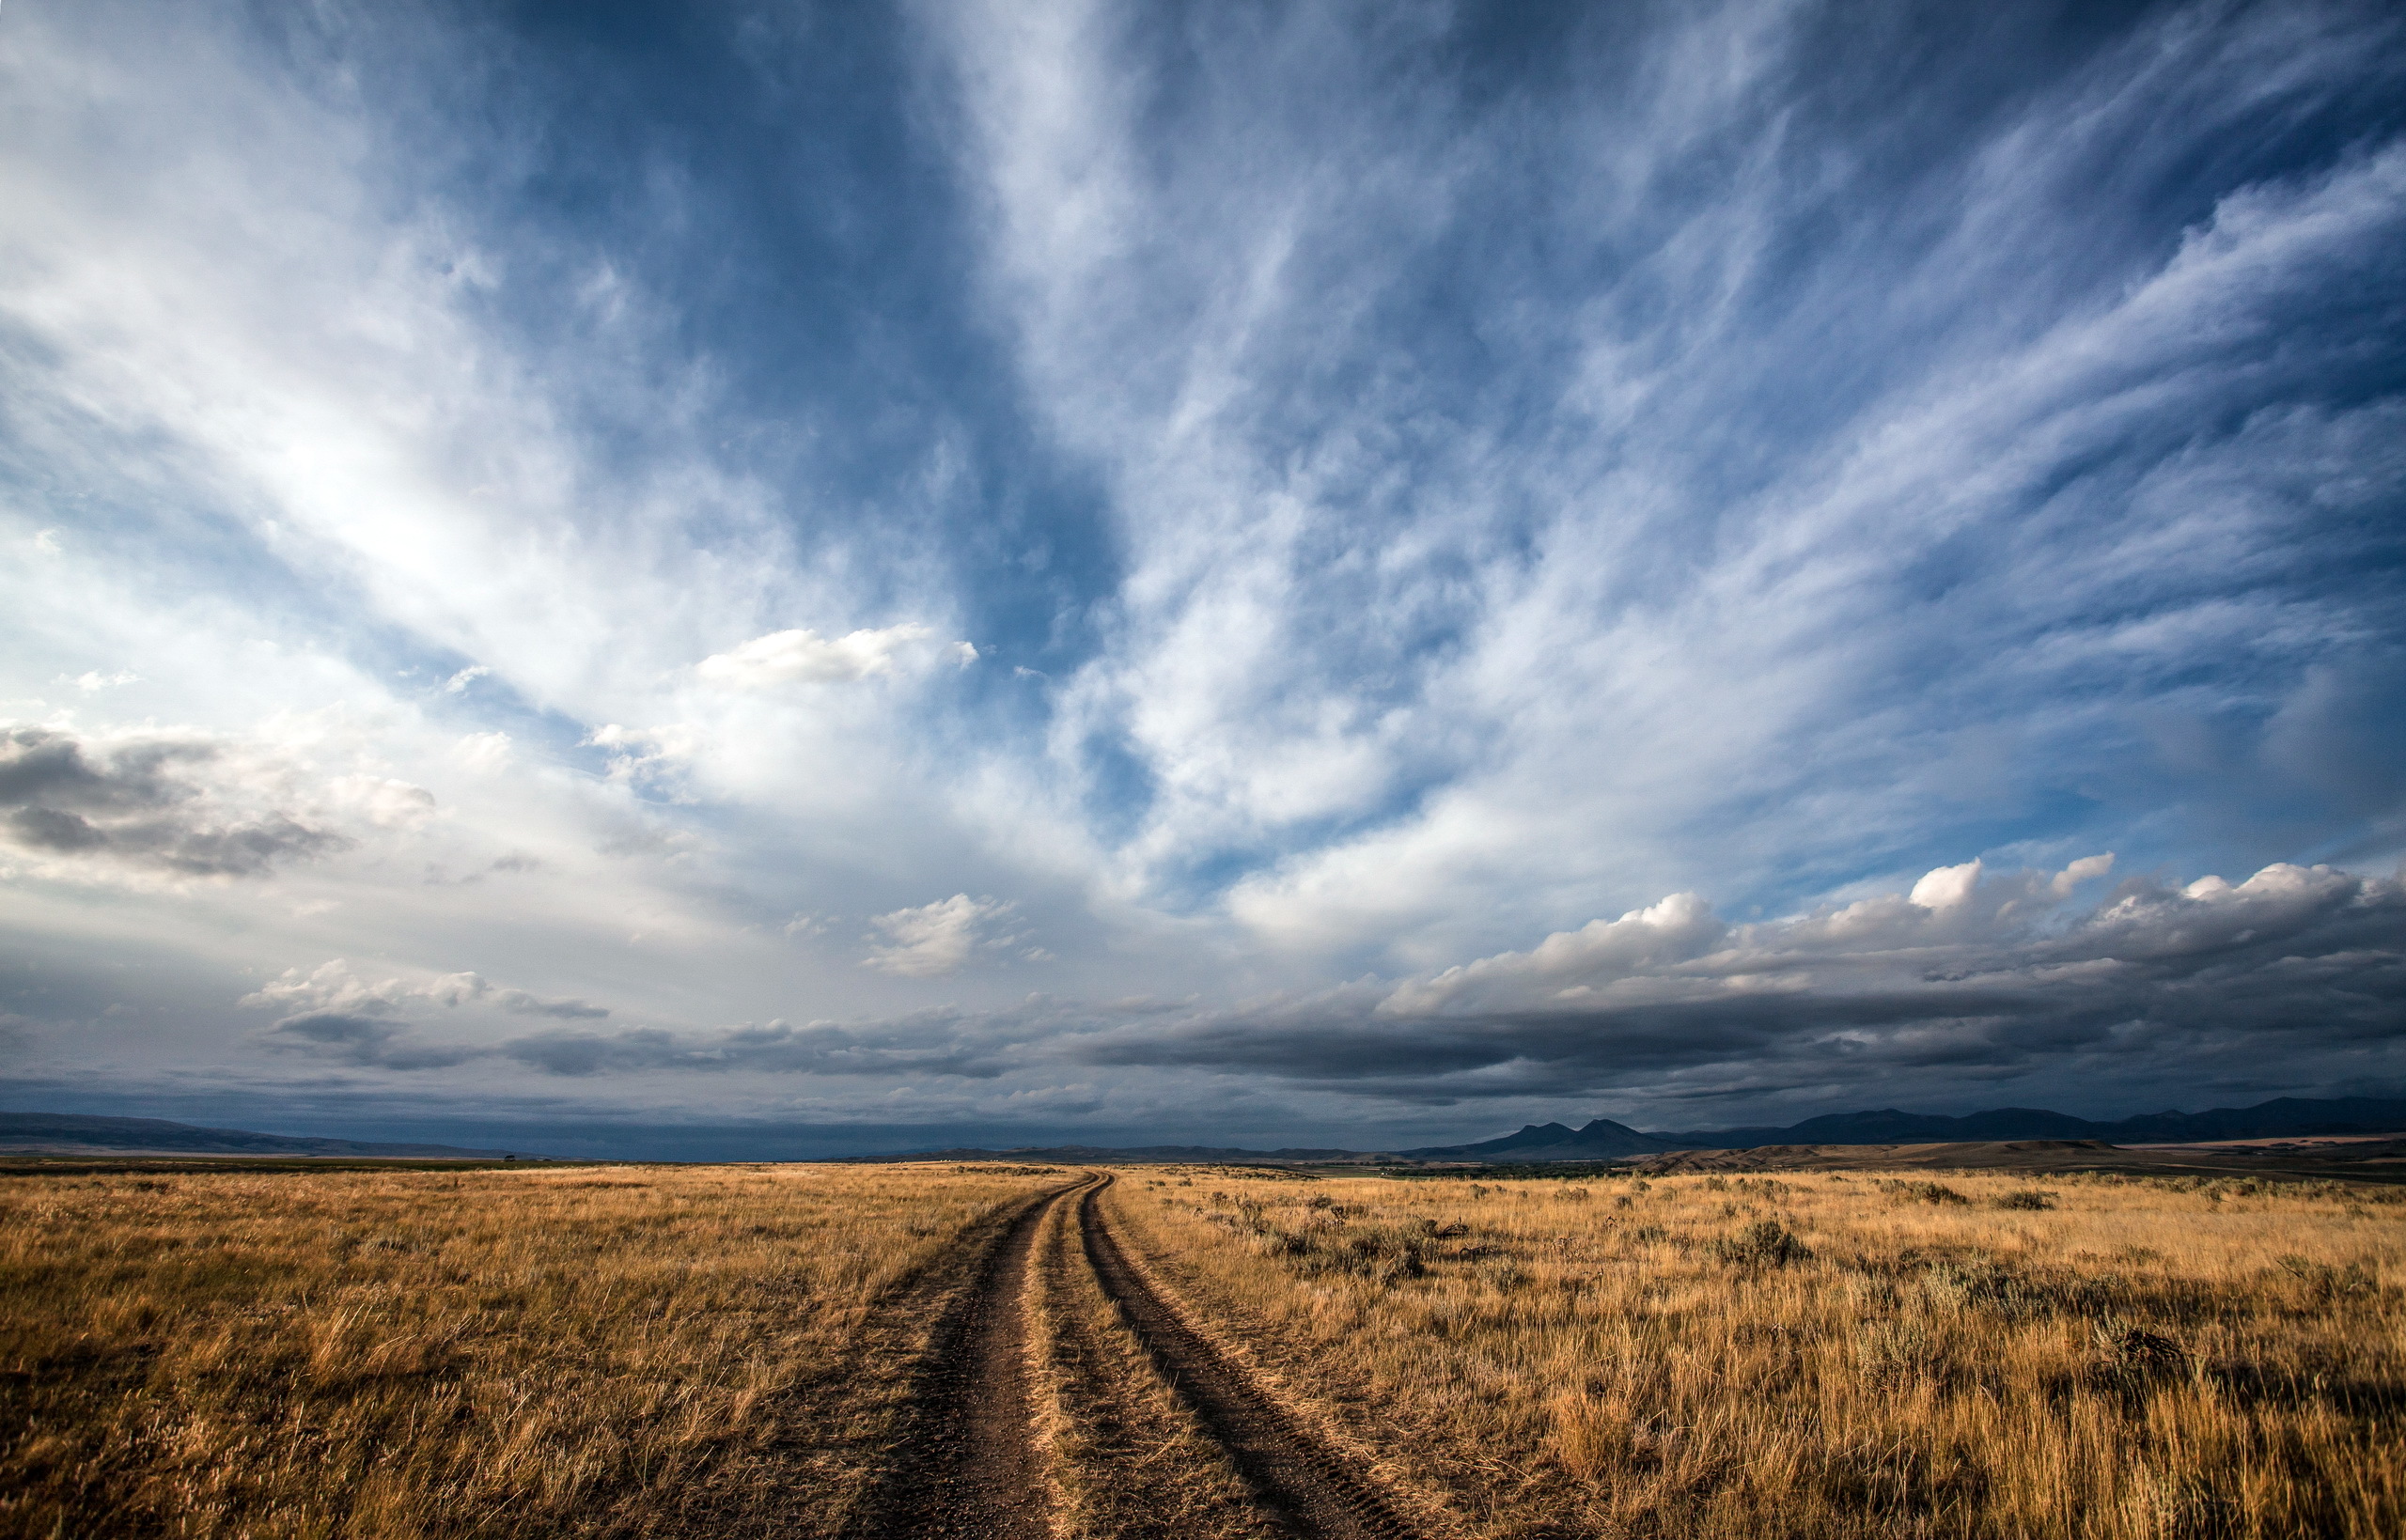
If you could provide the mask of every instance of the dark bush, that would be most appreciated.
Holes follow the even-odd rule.
[[[1711,1252],[1717,1259],[1733,1266],[1779,1268],[1809,1258],[1811,1253],[1796,1237],[1776,1221],[1763,1219],[1735,1236],[1711,1242]]]

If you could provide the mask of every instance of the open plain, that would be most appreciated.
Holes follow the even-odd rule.
[[[1484,1180],[1164,1167],[1109,1170],[956,1165],[282,1170],[152,1165],[115,1172],[92,1164],[0,1180],[0,1531],[21,1536],[1105,1536],[2040,1535],[2123,1537],[2388,1535],[2406,1528],[2406,1209],[2389,1187],[2211,1179],[1873,1172]]]

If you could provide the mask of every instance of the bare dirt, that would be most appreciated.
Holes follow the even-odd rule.
[[[1111,1177],[1085,1190],[1078,1206],[1085,1253],[1106,1295],[1112,1299],[1161,1374],[1227,1454],[1269,1516],[1291,1533],[1333,1540],[1401,1540],[1412,1532],[1348,1463],[1286,1414],[1246,1372],[1186,1325],[1131,1263],[1103,1220],[1098,1200]]]
[[[1000,1234],[967,1289],[939,1319],[913,1387],[911,1416],[898,1460],[853,1531],[866,1540],[1045,1540],[1051,1529],[1031,1428],[1023,1298],[1036,1236],[1050,1208],[1089,1183],[1057,1189],[1022,1210]]]

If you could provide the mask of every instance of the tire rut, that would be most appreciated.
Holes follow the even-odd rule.
[[[1133,1266],[1101,1218],[1097,1199],[1112,1179],[1107,1177],[1085,1189],[1077,1211],[1087,1263],[1164,1377],[1224,1449],[1271,1516],[1295,1533],[1320,1540],[1410,1540],[1413,1532],[1348,1463],[1277,1408],[1249,1375],[1185,1324]]]
[[[897,1459],[850,1533],[861,1540],[1043,1540],[1050,1528],[1030,1427],[1023,1298],[1037,1232],[1048,1211],[1092,1183],[1080,1183],[1055,1190],[1034,1200],[1001,1231],[969,1285],[939,1319],[913,1385],[911,1415]]]

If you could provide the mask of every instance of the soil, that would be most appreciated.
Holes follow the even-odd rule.
[[[1162,1375],[1226,1452],[1269,1514],[1293,1534],[1337,1540],[1400,1540],[1411,1532],[1349,1465],[1279,1408],[1248,1374],[1184,1323],[1131,1263],[1103,1221],[1097,1202],[1110,1177],[1084,1191],[1078,1213],[1086,1254],[1106,1294],[1114,1300]]]
[[[1041,1467],[1032,1436],[1025,1294],[1039,1229],[1055,1205],[1076,1202],[1083,1254],[1158,1373],[1226,1454],[1265,1517],[1282,1532],[1317,1540],[1404,1540],[1411,1532],[1351,1466],[1289,1416],[1242,1368],[1188,1326],[1130,1261],[1104,1221],[1096,1199],[1114,1178],[1106,1175],[1056,1190],[1030,1204],[1003,1228],[968,1286],[940,1318],[913,1386],[913,1413],[898,1458],[849,1532],[867,1540],[1042,1540],[1051,1533]]]
[[[970,1286],[939,1321],[913,1391],[914,1410],[898,1461],[867,1508],[859,1533],[867,1540],[1046,1540],[1050,1533],[1047,1507],[1032,1438],[1023,1296],[1037,1233],[1051,1207],[1090,1183],[1057,1190],[1026,1208],[1001,1233]]]

